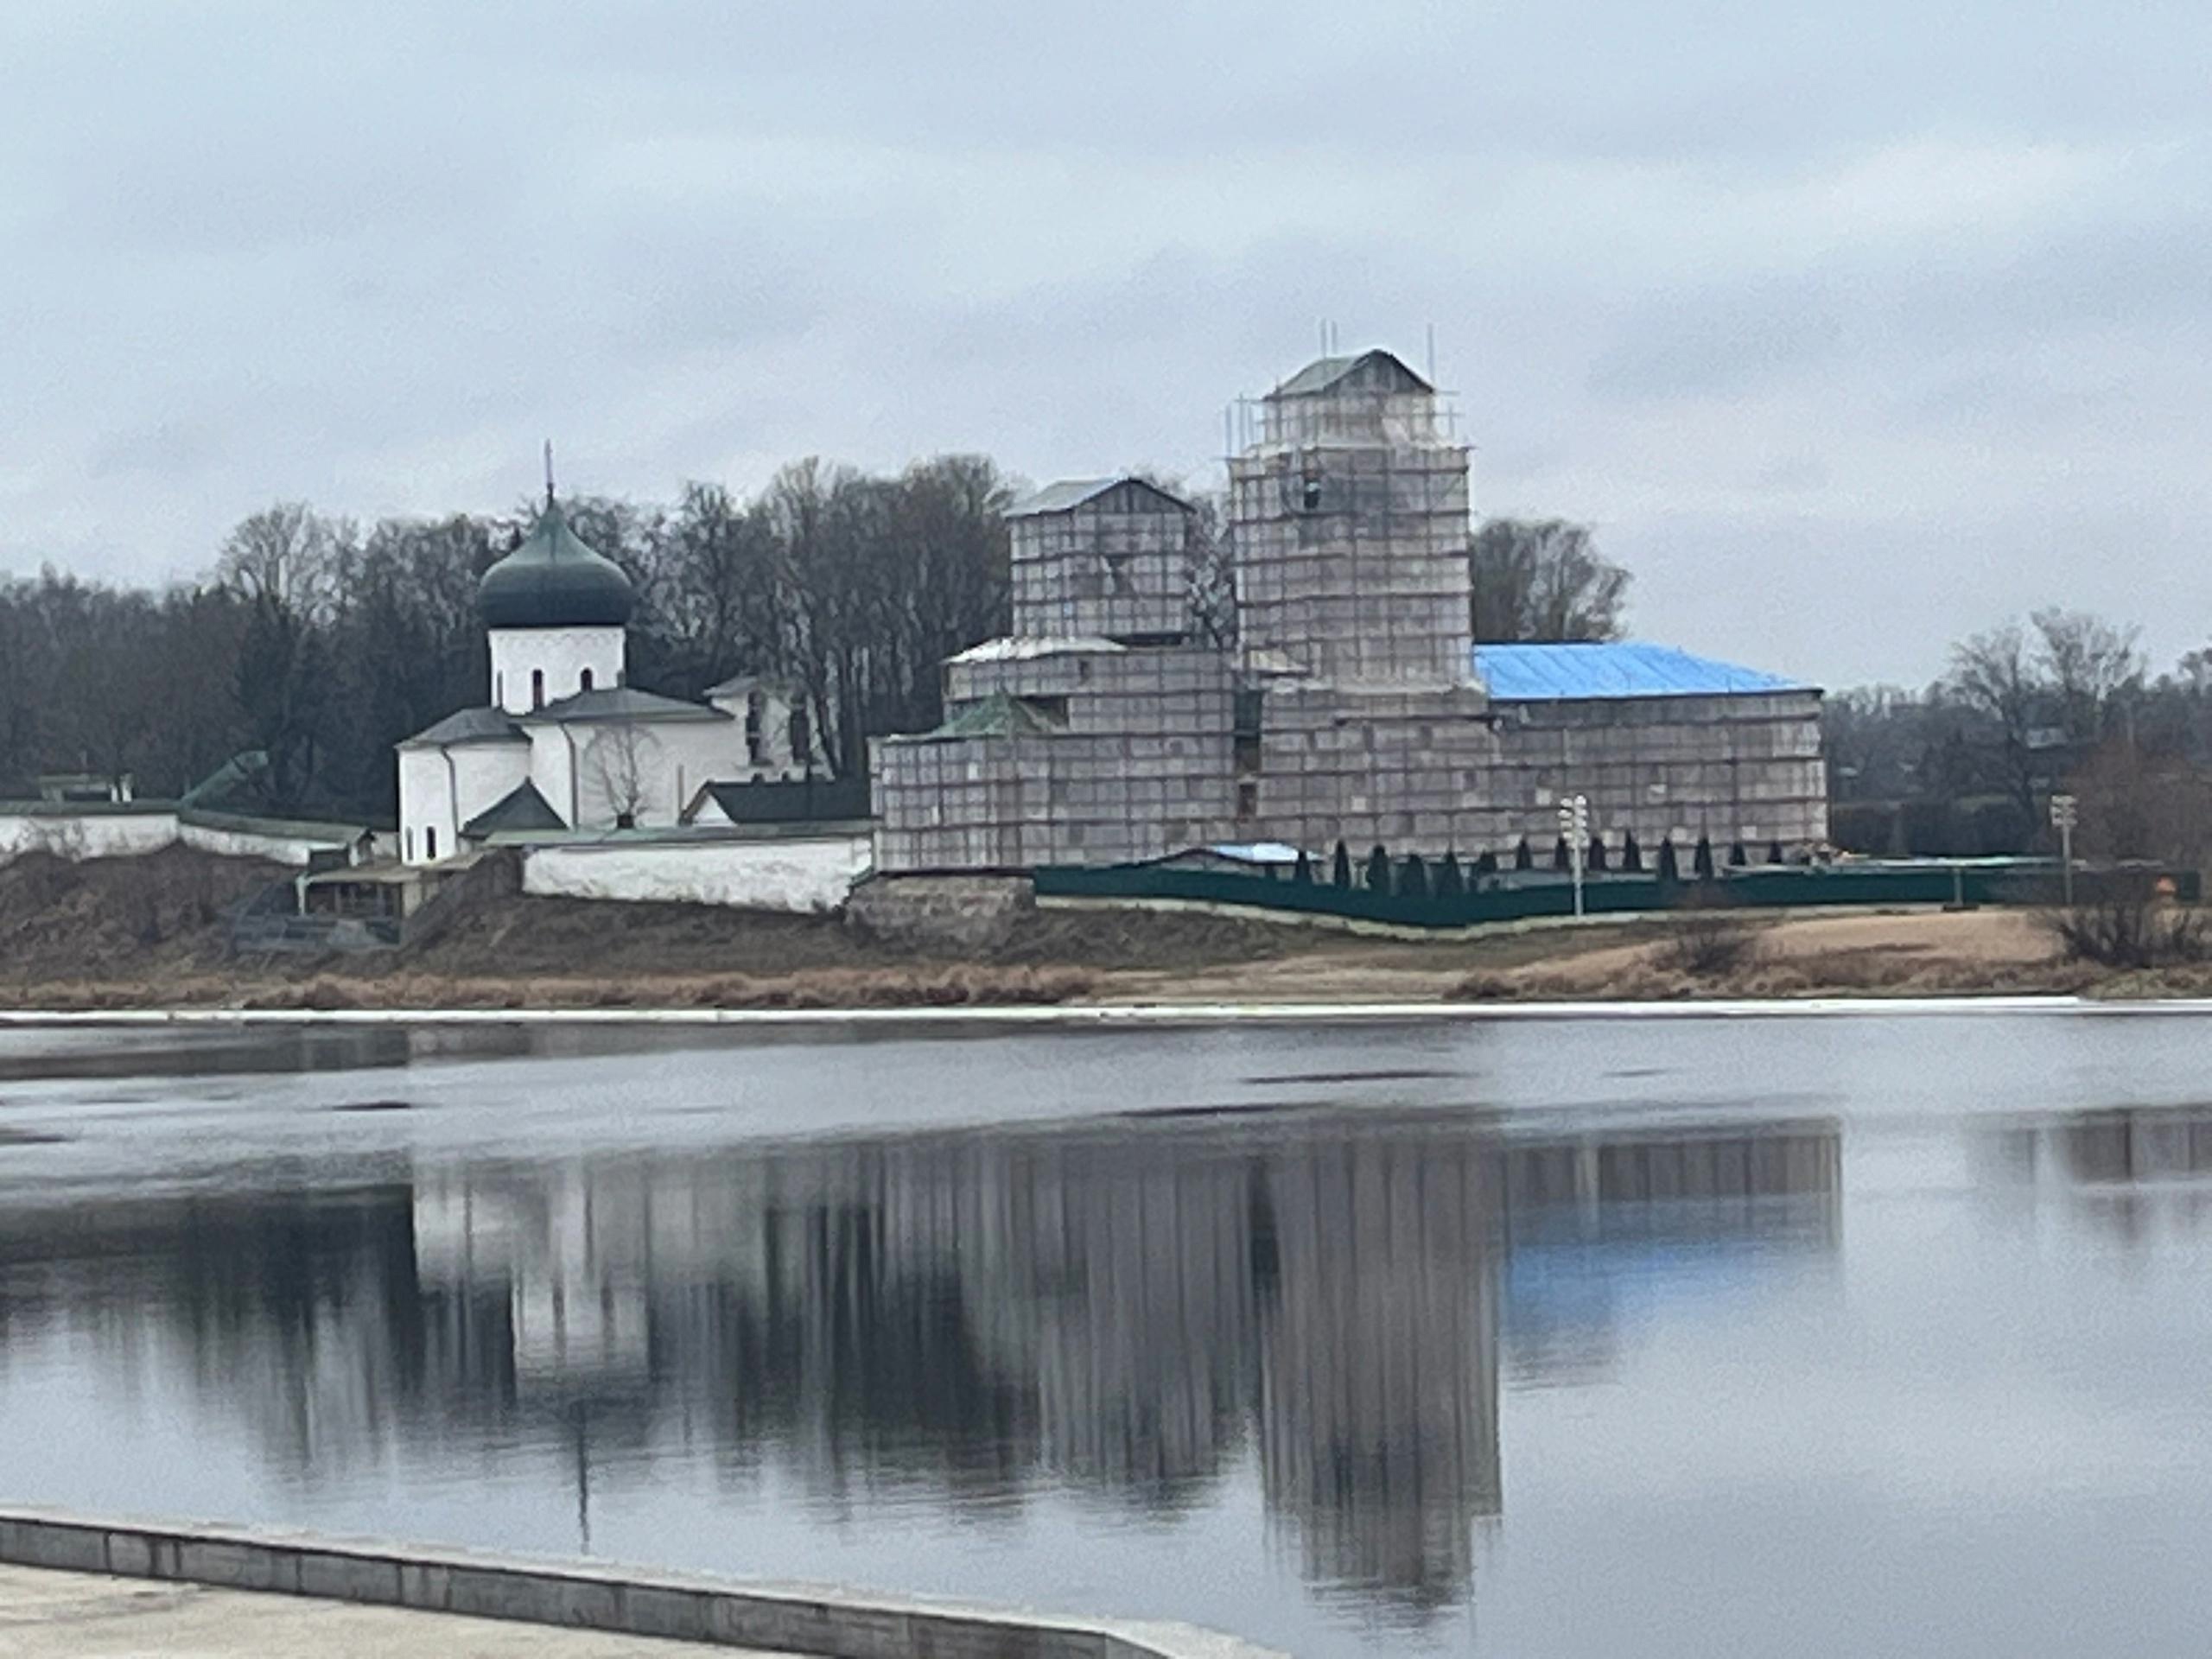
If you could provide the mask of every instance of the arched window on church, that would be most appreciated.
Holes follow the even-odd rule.
[[[533,670],[531,675],[532,709],[543,709],[544,703],[544,674],[543,670]]]
[[[804,708],[793,708],[790,717],[789,732],[793,764],[811,772],[811,740],[810,721]]]
[[[766,764],[764,722],[766,699],[761,691],[755,690],[748,693],[744,720],[744,733],[749,764],[757,767]]]
[[[590,668],[587,667],[581,671],[580,685],[582,692],[590,692],[594,688],[594,673]]]

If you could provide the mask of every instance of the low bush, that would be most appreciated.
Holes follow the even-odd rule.
[[[2092,900],[2043,912],[2042,921],[2068,960],[2124,969],[2146,969],[2199,963],[2212,959],[2212,933],[2209,933],[2202,912],[2162,898],[2149,878],[2138,882],[2113,882]]]
[[[1748,966],[1757,955],[1758,943],[1754,929],[1738,915],[1718,906],[1693,906],[1680,913],[1669,937],[1654,949],[1653,958],[1656,966],[1703,981],[1731,975]]]

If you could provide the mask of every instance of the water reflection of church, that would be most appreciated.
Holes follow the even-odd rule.
[[[1586,1368],[1603,1333],[1560,1344],[1556,1326],[1591,1321],[1589,1299],[1548,1308],[1545,1286],[1653,1256],[1833,1249],[1840,1185],[1833,1127],[1503,1142],[1437,1118],[1276,1127],[1264,1136],[1205,1127],[1131,1136],[1089,1128],[815,1145],[691,1157],[408,1172],[354,1193],[226,1198],[112,1214],[103,1225],[137,1230],[175,1282],[5,1274],[0,1320],[29,1316],[26,1296],[137,1299],[137,1323],[156,1319],[298,1470],[397,1445],[542,1442],[574,1432],[579,1483],[652,1467],[656,1446],[705,1444],[734,1464],[769,1463],[824,1494],[897,1483],[932,1488],[953,1505],[1064,1485],[1171,1515],[1251,1472],[1312,1582],[1418,1612],[1466,1593],[1480,1527],[1501,1511],[1500,1351],[1524,1345],[1510,1370]],[[1515,1258],[1548,1263],[1532,1292]]]

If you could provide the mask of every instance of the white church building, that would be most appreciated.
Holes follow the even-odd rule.
[[[821,775],[825,769],[804,711],[782,687],[748,677],[725,682],[696,702],[656,695],[628,684],[626,632],[636,602],[630,578],[576,535],[550,491],[544,510],[518,545],[485,572],[477,599],[490,644],[489,702],[458,711],[397,745],[402,859],[410,865],[434,865],[474,851],[503,831],[509,839],[677,827],[696,813],[708,785],[783,781]]]

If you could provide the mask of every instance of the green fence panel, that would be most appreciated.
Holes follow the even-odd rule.
[[[1524,873],[1483,878],[1464,894],[1406,896],[1258,874],[1154,866],[1048,867],[1035,871],[1036,892],[1046,897],[1170,900],[1328,916],[1401,926],[1446,929],[1572,914],[1572,883],[1564,876]],[[1724,870],[1710,881],[1663,882],[1651,874],[1598,874],[1585,880],[1585,910],[1592,916],[1644,912],[1681,906],[1708,895],[1724,904],[1755,907],[1877,906],[2018,905],[2056,902],[2063,878],[2050,860],[1953,866],[1749,866]],[[2075,892],[2080,904],[2139,891],[2145,880],[2157,880],[2183,902],[2199,902],[2202,887],[2197,872],[2144,868],[2075,872]]]

